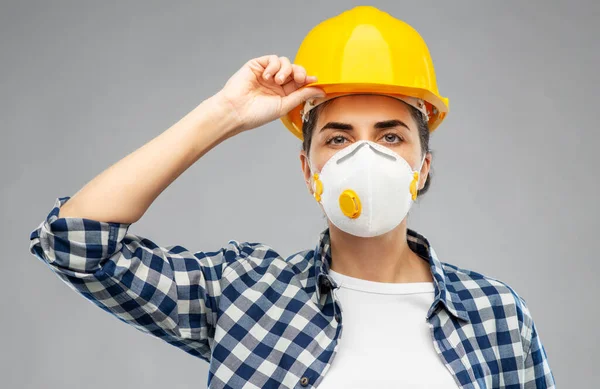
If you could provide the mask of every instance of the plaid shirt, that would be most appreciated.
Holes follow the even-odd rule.
[[[338,287],[328,272],[331,260],[328,229],[323,232],[315,249],[301,252],[285,258],[264,244],[231,241],[225,247],[213,252],[192,252],[181,246],[162,247],[148,239],[128,233],[129,224],[101,222],[83,218],[58,218],[59,209],[70,197],[57,198],[51,212],[30,235],[30,251],[75,291],[120,320],[210,363],[208,388],[295,388],[318,387],[335,357],[343,327],[343,309],[332,290]],[[498,280],[440,261],[425,237],[408,228],[407,241],[411,249],[429,263],[434,282],[435,298],[425,318],[429,325],[434,348],[460,388],[555,388],[555,382],[540,337],[524,299],[506,284]]]

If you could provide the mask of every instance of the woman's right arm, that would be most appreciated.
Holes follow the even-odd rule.
[[[191,354],[209,360],[211,332],[216,321],[221,279],[225,267],[239,258],[242,248],[236,241],[214,252],[191,251],[179,245],[163,247],[146,238],[128,233],[130,225],[140,219],[159,194],[189,167],[215,146],[229,137],[279,118],[306,99],[323,94],[319,89],[305,86],[316,79],[307,76],[303,68],[291,64],[285,57],[265,56],[249,61],[229,79],[223,89],[199,105],[167,130],[105,170],[71,197],[58,198],[49,214],[30,235],[30,252],[49,266],[54,273],[73,289],[102,309],[140,330],[162,339]]]
[[[217,94],[204,101],[167,130],[105,170],[89,182],[74,195],[61,207],[59,217],[82,217],[100,221],[126,223],[133,223],[139,220],[162,191],[209,150],[233,134],[237,126],[237,119],[231,107]]]

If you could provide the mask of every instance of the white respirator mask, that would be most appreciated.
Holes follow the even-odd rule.
[[[357,142],[337,152],[325,164],[319,173],[315,173],[309,161],[312,175],[312,186],[315,198],[323,207],[326,214],[333,224],[341,230],[358,237],[373,237],[389,232],[403,221],[416,197],[420,172],[424,162],[425,155],[418,170],[413,170],[409,163],[398,154],[386,147],[367,140]]]

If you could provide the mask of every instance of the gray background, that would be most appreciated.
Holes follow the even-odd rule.
[[[4,249],[0,295],[0,386],[6,388],[206,388],[208,364],[116,320],[72,291],[28,252],[29,234],[48,214],[56,197],[71,195],[100,172],[162,132],[214,92],[248,59],[273,52],[293,59],[299,43],[312,26],[359,3],[351,1],[302,1],[257,2],[107,1],[13,1],[0,7],[1,244]],[[507,282],[528,302],[560,388],[593,387],[598,367],[598,260],[596,250],[598,223],[598,116],[600,9],[598,1],[439,1],[373,1],[374,5],[411,24],[422,34],[432,53],[441,94],[450,98],[451,113],[433,136],[433,188],[412,209],[409,225],[429,238],[442,260]],[[314,246],[326,222],[304,186],[298,156],[300,142],[278,121],[231,139],[214,149],[176,180],[129,231],[164,245],[179,244],[194,250],[215,250],[231,239],[266,242],[285,255]]]

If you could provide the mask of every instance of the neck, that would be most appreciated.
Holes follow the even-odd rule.
[[[365,238],[354,236],[339,229],[330,222],[331,260],[331,269],[336,272],[353,277],[378,282],[396,283],[427,282],[433,282],[429,262],[424,260],[411,250],[407,242],[406,217],[401,224],[393,230],[380,236]]]

